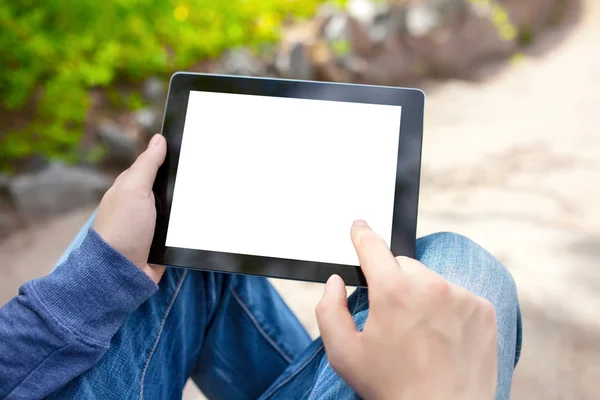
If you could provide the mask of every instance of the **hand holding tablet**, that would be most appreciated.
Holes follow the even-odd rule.
[[[354,219],[365,219],[386,242],[395,255],[414,256],[424,98],[419,90],[369,86],[206,75],[185,73],[174,75],[171,81],[163,129],[168,146],[167,158],[158,173],[154,188],[157,205],[157,222],[149,262],[166,265],[317,281],[324,281],[333,273],[340,274],[349,285],[366,285],[348,231]]]

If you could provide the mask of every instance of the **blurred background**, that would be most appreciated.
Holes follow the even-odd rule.
[[[422,179],[419,216],[419,236],[438,231],[454,231],[472,238],[498,257],[515,276],[522,306],[524,331],[523,353],[514,377],[513,399],[594,399],[600,390],[600,145],[600,0],[339,0],[117,0],[102,2],[94,0],[21,0],[0,3],[0,281],[0,306],[16,294],[19,284],[47,274],[117,174],[135,159],[152,133],[160,131],[168,81],[172,72],[180,70],[420,87],[427,93]],[[313,336],[319,335],[313,310],[323,291],[320,284],[273,280],[275,284]],[[184,391],[187,399],[202,398],[191,384]]]

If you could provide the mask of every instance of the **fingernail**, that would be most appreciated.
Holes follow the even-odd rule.
[[[158,146],[160,143],[162,139],[160,134],[155,134],[152,138],[149,144],[149,146],[154,147]]]
[[[356,226],[368,226],[367,222],[361,219],[358,219],[354,221],[353,225]]]
[[[336,275],[331,275],[333,276],[330,276],[326,283],[325,288],[325,292],[328,292],[334,290],[335,286]]]

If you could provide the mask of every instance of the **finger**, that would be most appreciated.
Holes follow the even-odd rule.
[[[324,294],[316,309],[317,320],[323,343],[325,347],[330,364],[336,369],[341,368],[348,362],[347,357],[351,354],[356,353],[356,349],[358,338],[358,332],[355,325],[348,308],[344,281],[337,275],[332,275],[328,280],[326,284]]]
[[[365,221],[358,220],[353,223],[351,230],[351,235],[352,241],[358,256],[361,268],[368,282],[369,286],[378,285],[387,281],[391,278],[398,275],[400,269],[385,241],[370,228]]]
[[[141,154],[130,168],[126,179],[146,191],[151,191],[158,170],[164,161],[166,154],[166,142],[164,138],[161,134],[157,134],[152,137],[146,150]]]
[[[397,256],[395,258],[403,273],[404,274],[411,277],[415,276],[419,276],[425,274],[434,274],[436,273],[428,269],[425,265],[418,261],[414,259],[404,256]]]
[[[407,304],[411,304],[414,306],[423,307],[443,312],[449,308],[453,309],[455,301],[457,300],[456,291],[461,288],[452,284],[442,276],[436,272],[429,269],[422,263],[414,259],[407,257],[396,257],[407,283],[403,300]]]

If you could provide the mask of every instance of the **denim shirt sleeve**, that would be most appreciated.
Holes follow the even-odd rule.
[[[94,230],[90,229],[80,248],[74,251],[69,258],[48,276],[28,282],[21,287],[18,295],[0,309],[0,398],[41,398],[50,394],[95,365],[108,349],[111,339],[128,316],[158,289],[157,285],[143,272],[126,258],[108,245]]]

